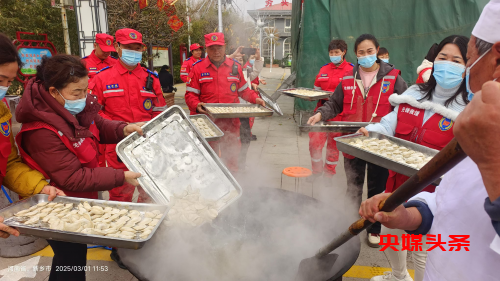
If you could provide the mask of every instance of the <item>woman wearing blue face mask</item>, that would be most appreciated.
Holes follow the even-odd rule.
[[[386,47],[380,47],[378,52],[377,57],[380,61],[382,61],[386,63],[389,63],[389,59],[390,59],[389,53]]]
[[[341,120],[351,122],[379,122],[381,118],[392,111],[392,107],[388,100],[389,96],[394,93],[400,94],[407,90],[407,85],[400,75],[400,71],[390,64],[377,60],[377,55],[379,48],[379,44],[376,38],[370,34],[363,34],[356,39],[354,49],[358,62],[351,70],[344,73],[341,81],[328,101],[321,107],[317,109],[317,113],[309,119],[308,124],[314,124],[321,120],[325,121],[342,114]],[[387,180],[389,170],[344,153],[344,164],[347,180],[347,198],[352,201],[355,209],[361,204],[365,175],[367,175],[368,198],[384,191],[384,186]],[[368,231],[368,244],[372,247],[379,247],[381,223],[375,223]]]
[[[101,107],[95,96],[87,93],[88,81],[88,73],[80,58],[68,55],[56,55],[50,58],[44,57],[37,69],[37,75],[28,82],[19,105],[16,110],[16,119],[24,124],[16,137],[17,144],[24,162],[41,173],[50,180],[51,184],[60,188],[69,196],[84,198],[97,199],[97,192],[108,190],[121,186],[125,181],[137,187],[140,173],[105,167],[98,167],[98,143],[116,143],[134,131],[142,134],[141,128],[137,125],[105,119],[98,114]],[[87,245],[48,240],[54,252],[50,280],[85,280],[85,271],[57,271],[59,267],[85,268]]]
[[[331,182],[327,181],[336,174],[336,169],[339,158],[339,152],[334,138],[340,136],[340,133],[309,132],[310,139],[309,144],[313,174],[312,180],[322,175],[325,177],[325,184],[331,187]],[[347,52],[347,43],[343,40],[332,40],[328,47],[330,62],[323,66],[316,77],[314,89],[328,91],[333,93],[341,81],[345,73],[352,70],[353,65],[345,60],[345,56]],[[320,108],[328,99],[318,101],[316,109]],[[327,121],[341,121],[342,113],[336,117]],[[323,162],[323,149],[327,143],[326,159]]]
[[[0,119],[0,184],[17,193],[21,196],[26,197],[40,193],[49,195],[49,200],[53,200],[58,195],[64,195],[64,193],[53,186],[50,186],[41,173],[31,168],[22,162],[14,142],[11,120],[12,115],[5,98],[6,93],[14,80],[16,79],[19,68],[22,64],[16,48],[8,37],[0,32],[0,101]],[[19,236],[19,232],[15,229],[2,224],[3,218],[0,217],[0,238],[6,238],[10,235]]]
[[[388,99],[395,108],[394,111],[383,117],[380,123],[368,126],[359,130],[366,135],[371,131],[393,136],[438,150],[444,148],[453,138],[453,128],[454,122],[459,113],[462,112],[468,102],[465,78],[465,71],[468,37],[453,35],[444,39],[436,49],[437,51],[432,59],[434,63],[430,79],[425,83],[412,86],[401,95],[393,95]],[[373,277],[371,281],[394,280],[412,280],[406,269],[406,259],[407,251],[402,251],[400,247],[398,252],[388,249],[384,251],[391,264],[393,271],[380,276]],[[427,255],[426,256],[425,239],[423,251],[412,251],[415,267],[415,281],[422,281]],[[391,193],[404,183],[409,177],[391,171],[386,185],[386,192]],[[414,157],[412,166],[416,169],[420,169],[424,165],[422,159]],[[401,236],[405,232],[401,230],[390,230],[384,227],[381,232]],[[435,191],[435,186],[431,185],[424,190],[431,193]]]

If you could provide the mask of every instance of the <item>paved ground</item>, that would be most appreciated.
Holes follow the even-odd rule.
[[[308,147],[309,139],[307,134],[299,135],[296,124],[293,118],[293,98],[283,96],[278,100],[281,110],[285,113],[282,117],[275,115],[269,118],[257,118],[252,131],[258,139],[252,142],[248,154],[246,174],[238,177],[240,184],[244,187],[250,185],[264,186],[272,188],[281,188],[281,173],[284,168],[292,166],[299,166],[311,169],[311,165]],[[365,233],[359,237],[362,242],[362,249],[355,266],[344,276],[344,280],[353,281],[359,281],[366,280],[388,269],[389,264],[382,252],[367,246]],[[90,270],[87,275],[87,280],[118,280],[122,281],[137,280],[128,271],[120,269],[109,258],[109,251],[100,249],[91,249],[88,255]],[[39,271],[36,275],[24,275],[32,278],[17,278],[15,274],[27,274],[23,272],[9,272],[8,267],[24,262],[28,269],[34,265],[47,266],[51,264],[52,251],[49,247],[31,256],[20,258],[0,258],[0,275],[8,275],[0,278],[0,281],[9,280],[48,280],[48,271]],[[316,183],[313,194],[312,184],[301,181],[297,192],[312,196],[323,201],[330,202],[336,198],[343,198],[346,188],[346,182],[342,159],[341,159],[332,186],[325,188]],[[260,76],[267,78],[268,85],[261,87],[268,93],[273,93],[280,84],[282,79],[289,75],[289,70],[280,69],[271,70],[265,68]],[[176,97],[176,104],[182,106],[187,112],[187,107],[184,102],[185,84],[176,85],[179,93]],[[294,191],[294,179],[283,177],[283,188]],[[411,270],[414,266],[409,259],[408,266]]]

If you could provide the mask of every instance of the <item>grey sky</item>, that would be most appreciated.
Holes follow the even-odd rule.
[[[239,8],[243,10],[252,10],[261,8],[265,7],[265,0],[235,0],[235,4],[236,2]],[[276,4],[281,3],[281,0],[273,0],[273,4]]]

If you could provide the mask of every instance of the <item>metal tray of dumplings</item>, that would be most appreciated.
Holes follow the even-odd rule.
[[[217,136],[212,137],[208,137],[204,136],[207,141],[216,141],[223,137],[225,135],[224,134],[216,124],[207,116],[203,114],[199,114],[197,115],[190,115],[189,118],[193,124],[193,126],[197,119],[202,118],[211,130],[215,132]],[[203,135],[201,132],[200,133]]]
[[[328,99],[332,93],[327,91],[312,89],[300,87],[297,88],[283,89],[279,91],[286,95],[293,97],[302,99],[310,101],[314,101],[324,99]],[[316,92],[319,94],[316,96],[310,96],[302,95],[291,92],[293,90],[306,90],[314,92]]]
[[[272,100],[272,98],[261,89],[259,88],[257,88],[259,92],[261,97],[270,108],[279,115],[283,117],[283,113],[278,103],[277,102]]]
[[[117,154],[129,170],[143,174],[138,180],[141,186],[157,204],[169,204],[171,196],[188,191],[189,187],[194,190],[198,189],[203,199],[216,201],[221,200],[232,191],[236,191],[238,195],[233,197],[220,206],[219,212],[238,199],[242,193],[241,187],[205,139],[195,127],[181,107],[177,106],[172,106],[141,127],[147,137],[142,137],[135,133],[131,134],[119,143],[116,148]]]
[[[299,128],[302,132],[330,132],[349,133],[353,133],[357,132],[360,128],[365,127],[369,125],[375,123],[365,122],[345,122],[335,121],[325,122],[321,121],[313,125],[300,125]]]
[[[393,160],[371,152],[354,146],[350,144],[358,138],[363,136],[363,134],[358,133],[334,138],[337,143],[337,148],[341,151],[348,154],[366,161],[388,169],[393,171],[410,177],[414,175],[418,170],[410,166]],[[415,151],[420,152],[428,156],[434,156],[440,151],[398,138],[375,132],[369,132],[369,138],[386,139],[400,146],[403,146]],[[441,179],[438,179],[434,184],[439,184]]]
[[[255,104],[225,103],[208,103],[203,105],[204,107],[211,117],[216,118],[240,118],[261,117],[272,116],[273,112],[270,108],[264,107],[260,105]],[[207,107],[248,107],[264,109],[267,112],[257,112],[237,113],[215,113],[210,111]]]
[[[4,224],[15,227],[19,230],[22,235],[31,236],[52,240],[86,244],[90,244],[121,248],[136,249],[142,248],[147,241],[152,237],[166,216],[167,214],[168,206],[162,205],[136,203],[100,200],[61,196],[56,197],[52,202],[61,203],[74,203],[75,206],[86,201],[93,206],[110,207],[131,210],[138,210],[143,218],[144,212],[158,210],[164,214],[149,236],[145,239],[132,239],[134,240],[73,232],[55,230],[47,228],[44,228],[40,225],[24,225],[13,214],[29,208],[39,203],[48,201],[48,195],[41,194],[37,194],[11,204],[0,210],[0,216],[4,218]]]

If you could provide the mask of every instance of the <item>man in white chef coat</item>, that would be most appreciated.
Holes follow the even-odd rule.
[[[464,160],[445,175],[435,193],[422,192],[391,213],[379,212],[378,204],[390,194],[380,194],[362,203],[360,215],[373,222],[378,221],[390,228],[404,229],[411,234],[427,234],[427,242],[432,235],[431,243],[440,239],[445,252],[439,246],[428,253],[424,281],[496,280],[500,279],[500,148],[500,83],[494,81],[500,78],[500,12],[500,0],[491,0],[485,7],[472,33],[468,48],[467,86],[471,102],[459,116],[454,127],[455,136],[469,157]]]

